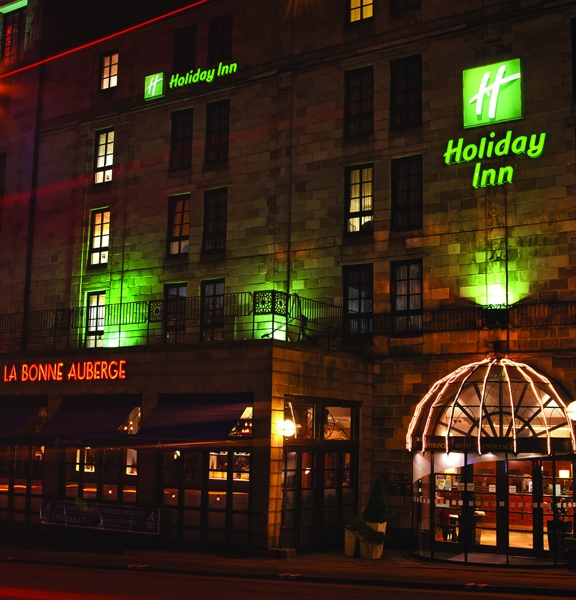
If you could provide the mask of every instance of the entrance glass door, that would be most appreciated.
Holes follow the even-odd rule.
[[[526,460],[510,460],[508,464],[508,477],[507,481],[508,491],[508,519],[509,545],[515,554],[519,550],[541,550],[541,536],[535,536],[535,520],[539,521],[539,502],[535,502],[540,487],[538,473],[533,471],[538,468],[538,461]],[[533,484],[536,478],[536,486]]]

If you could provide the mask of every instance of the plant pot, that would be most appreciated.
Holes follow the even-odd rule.
[[[357,556],[359,553],[359,536],[358,532],[345,529],[345,546],[344,550],[346,556]]]
[[[383,551],[383,544],[374,544],[364,541],[360,540],[360,554],[361,558],[366,559],[378,559],[382,557]]]
[[[383,533],[386,533],[387,522],[380,523],[376,522],[366,522],[367,525],[376,531],[379,531]]]

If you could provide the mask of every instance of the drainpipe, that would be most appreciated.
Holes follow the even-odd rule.
[[[40,135],[44,85],[44,64],[39,64],[35,126],[34,135],[31,180],[29,211],[28,230],[23,298],[23,311],[22,328],[20,342],[20,351],[26,351],[28,344],[28,332],[30,317],[30,305],[31,279],[35,231],[38,179]]]

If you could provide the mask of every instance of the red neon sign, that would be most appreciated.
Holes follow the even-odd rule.
[[[3,374],[3,381],[7,383],[16,382],[71,381],[113,380],[126,378],[126,360],[119,360],[103,361],[93,361],[73,362],[65,368],[66,364],[62,362],[52,363],[24,363],[20,365],[4,365]]]

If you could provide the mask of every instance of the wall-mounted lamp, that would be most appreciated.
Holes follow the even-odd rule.
[[[572,421],[576,421],[576,401],[572,401],[566,408],[566,412],[568,416]]]

